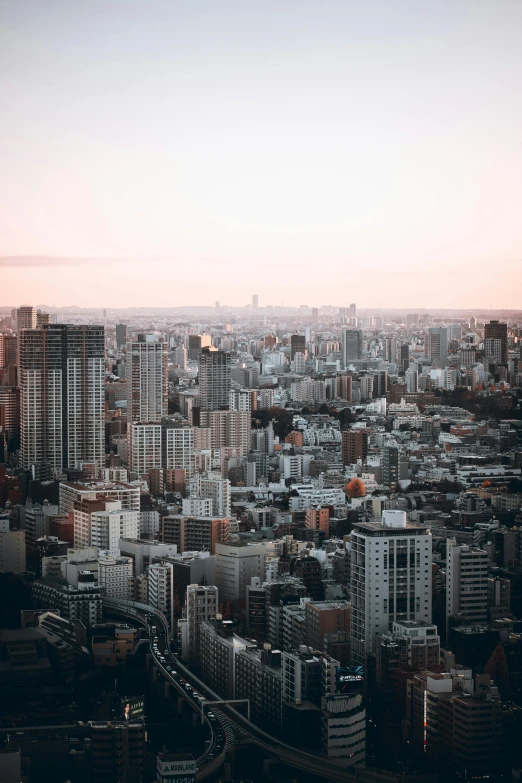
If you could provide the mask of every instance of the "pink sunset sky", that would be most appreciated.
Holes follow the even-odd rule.
[[[3,101],[0,140],[0,306],[27,303],[94,306],[171,306],[185,304],[244,304],[257,292],[261,304],[316,305],[354,301],[364,307],[522,307],[522,4],[514,0],[188,0],[93,0],[77,3],[66,0],[4,0],[0,5],[0,93]]]

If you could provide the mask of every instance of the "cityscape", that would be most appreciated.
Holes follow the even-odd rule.
[[[0,5],[0,46],[2,107],[0,214],[0,783],[522,783],[522,155],[522,5],[511,0],[137,0],[4,0]]]

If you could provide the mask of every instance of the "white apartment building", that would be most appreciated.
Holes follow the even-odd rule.
[[[147,475],[151,470],[162,468],[162,429],[161,424],[147,423],[133,423],[128,425],[129,449],[129,467],[131,471],[141,477]]]
[[[100,552],[98,560],[98,579],[100,587],[104,590],[104,594],[108,597],[123,600],[132,600],[133,596],[133,562],[132,558],[123,556],[114,556],[109,552]]]
[[[447,603],[446,612],[448,621],[450,617],[459,614],[467,621],[482,623],[487,622],[488,556],[485,550],[465,545],[458,546],[455,538],[447,539],[447,566],[446,587]]]
[[[222,601],[246,600],[246,587],[251,584],[252,576],[263,580],[265,576],[265,561],[267,548],[265,544],[254,544],[243,546],[232,546],[228,544],[216,544],[215,550],[216,556],[217,585],[219,589],[219,594]]]
[[[139,530],[139,511],[123,510],[119,501],[100,501],[99,503],[89,504],[81,504],[73,510],[74,518],[74,533],[75,547],[81,548],[86,547],[96,547],[100,549],[110,551],[113,556],[119,556],[120,552],[119,544],[120,538],[138,538]],[[92,510],[88,508],[92,505],[96,507],[104,505],[104,509]]]
[[[189,426],[167,427],[163,430],[163,448],[164,452],[163,467],[167,469],[174,469],[185,470],[187,479],[191,478],[194,472],[195,432],[196,428]],[[210,437],[209,439],[209,448],[210,446]]]
[[[148,586],[149,604],[154,608],[163,612],[169,624],[170,629],[173,630],[174,620],[174,593],[173,564],[166,561],[163,561],[158,563],[154,563],[149,566],[147,571],[148,577]]]
[[[186,595],[185,616],[179,621],[178,626],[181,633],[181,642],[182,658],[187,661],[194,660],[198,655],[199,629],[202,622],[207,622],[215,619],[219,609],[218,590],[217,586],[203,586],[194,584],[187,586]]]
[[[251,412],[252,405],[251,402],[251,390],[247,389],[231,389],[229,396],[229,407],[231,411],[247,412]]]
[[[257,392],[257,405],[258,409],[269,409],[273,407],[274,403],[274,393],[273,389],[259,389]]]
[[[408,620],[420,620],[430,623],[432,608],[432,538],[429,529],[425,526],[407,522],[405,512],[397,510],[385,510],[380,523],[357,523],[352,532],[351,559],[351,610],[350,639],[352,664],[365,666],[367,654],[375,652],[381,636],[392,630],[393,622]]]
[[[182,514],[188,516],[212,517],[212,513],[213,503],[212,498],[202,498],[192,497],[182,499]]]
[[[223,479],[219,473],[208,472],[208,473],[195,475],[190,483],[190,499],[211,499],[212,503],[212,516],[220,516],[229,517],[231,510],[231,494],[230,489],[231,485],[229,479]]]

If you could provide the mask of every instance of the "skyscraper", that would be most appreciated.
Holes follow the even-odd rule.
[[[33,467],[36,475],[47,468],[54,476],[83,463],[93,463],[102,468],[104,463],[104,329],[100,326],[48,325],[40,329],[23,329],[19,335],[19,363],[21,394],[21,435],[22,465],[27,471]]]
[[[35,329],[37,326],[37,309],[31,306],[22,306],[16,310],[16,327],[19,334],[21,329]]]
[[[116,336],[117,348],[121,348],[126,345],[127,341],[127,328],[126,324],[116,324]]]
[[[293,334],[290,339],[291,339],[291,359],[293,360],[296,353],[300,353],[304,355],[306,348],[306,339],[305,335]]]
[[[439,368],[445,368],[448,364],[448,330],[444,327],[430,327],[426,335],[426,346],[425,351],[426,357],[432,360],[432,363],[436,363]]]
[[[447,607],[446,612],[448,622],[450,617],[459,614],[466,622],[483,623],[487,622],[488,558],[487,552],[479,548],[463,545],[458,547],[456,539],[447,539]]]
[[[501,341],[501,349],[500,353],[501,359],[501,363],[506,363],[508,358],[508,348],[507,325],[506,323],[502,323],[496,320],[492,320],[491,322],[485,325],[485,332],[484,336],[486,342],[488,339]]]
[[[349,317],[355,319],[357,316],[357,311],[356,304],[352,302],[349,306]]]
[[[351,360],[362,358],[362,331],[357,329],[343,329],[343,360],[345,368],[349,364]]]
[[[258,295],[253,295],[252,298],[252,308],[254,309],[258,309],[259,305],[259,299]]]
[[[199,385],[200,389],[199,402],[200,408],[205,411],[224,410],[229,408],[229,396],[231,385],[231,362],[229,353],[218,350],[212,350],[208,348],[202,348],[199,359]]]
[[[127,387],[127,417],[128,425],[135,422],[146,423],[161,423],[161,418],[167,414],[168,404],[167,343],[163,341],[158,341],[153,334],[139,334],[137,341],[129,342],[127,346],[127,365],[126,369]]]
[[[408,620],[431,622],[432,538],[427,526],[407,522],[405,511],[385,510],[380,523],[369,522],[356,524],[352,532],[351,557],[351,612],[350,635],[351,657],[353,664],[365,665],[367,655],[374,652],[381,636],[388,633],[392,623]]]

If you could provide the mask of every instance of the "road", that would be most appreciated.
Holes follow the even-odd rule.
[[[217,724],[212,725],[212,719],[208,718],[212,736],[212,741],[204,754],[197,760],[198,768],[197,780],[203,779],[218,769],[225,759],[226,750],[233,742],[232,732],[240,728],[245,739],[261,748],[270,756],[289,766],[318,776],[324,779],[333,780],[343,783],[361,783],[356,770],[324,757],[298,750],[263,731],[232,707],[224,704],[219,710],[212,709]],[[154,650],[154,641],[151,635],[151,652],[160,671],[195,708],[201,712],[201,704],[205,699],[212,701],[222,699],[209,686],[194,675],[170,650],[168,644],[168,622],[162,613],[146,605],[136,603],[104,599],[104,606],[113,611],[119,611],[137,619],[148,626],[153,636],[152,627],[156,626],[157,650]],[[221,739],[216,740],[219,731]]]

